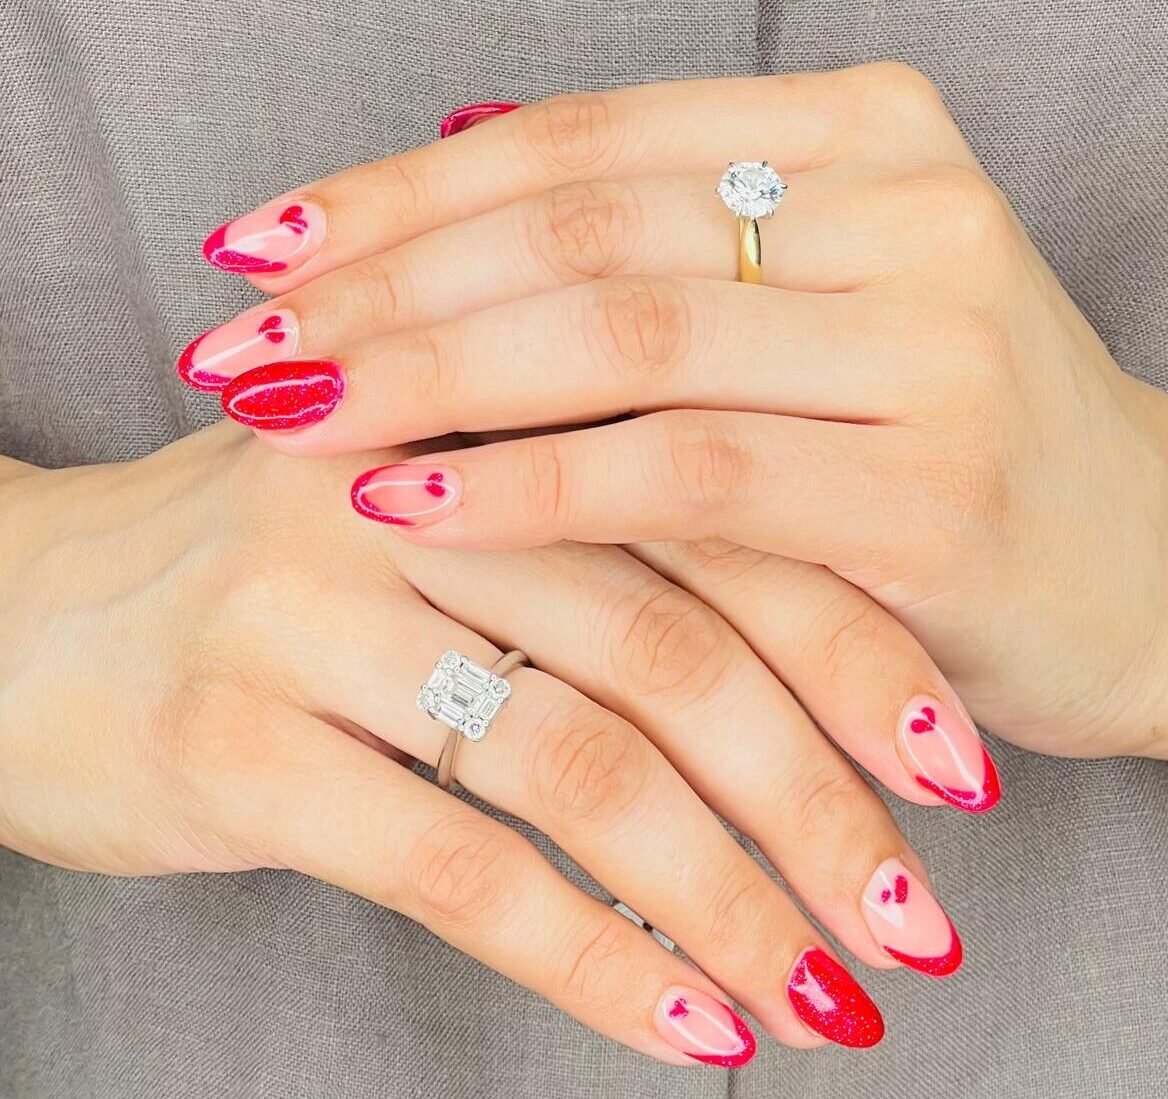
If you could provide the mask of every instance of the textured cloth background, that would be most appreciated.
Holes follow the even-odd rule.
[[[253,300],[243,281],[206,270],[197,252],[207,229],[289,186],[432,138],[438,116],[467,101],[517,98],[652,79],[835,66],[877,58],[905,58],[929,72],[1042,248],[1126,370],[1168,386],[1168,2],[1160,0],[808,0],[452,0],[0,0],[0,452],[48,465],[134,458],[212,420],[216,403],[181,389],[171,364],[187,339]],[[863,974],[889,1020],[890,1035],[876,1051],[795,1053],[765,1041],[754,1065],[737,1074],[666,1069],[601,1039],[392,914],[295,874],[129,880],[65,873],[0,851],[0,1099],[387,1099],[391,1097],[795,1097],[1163,1097],[1168,1079],[1168,768],[1144,762],[1057,762],[996,745],[1008,796],[988,819],[894,806],[966,939],[969,964],[949,982],[929,982],[904,971]]]

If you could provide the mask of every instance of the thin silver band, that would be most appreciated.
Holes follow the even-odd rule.
[[[450,729],[439,758],[437,768],[437,783],[443,790],[450,790],[455,783],[454,770],[457,754],[465,736],[456,729]],[[490,670],[493,675],[504,678],[518,667],[528,665],[529,661],[525,654],[518,650],[512,650],[501,657]]]

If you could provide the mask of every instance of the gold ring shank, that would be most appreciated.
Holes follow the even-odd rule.
[[[437,783],[443,790],[450,790],[455,783],[454,770],[457,754],[462,742],[466,738],[457,729],[450,729],[440,755],[437,766]],[[518,650],[512,650],[501,657],[490,670],[494,675],[504,678],[517,668],[529,663],[525,654]]]
[[[758,220],[743,216],[738,218],[740,230],[738,281],[751,284],[761,284],[763,280],[762,271],[761,240]]]

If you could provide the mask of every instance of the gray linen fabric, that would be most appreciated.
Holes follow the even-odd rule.
[[[254,300],[243,283],[204,268],[197,247],[206,229],[287,186],[430,139],[439,114],[466,101],[517,98],[652,79],[828,67],[879,58],[908,59],[933,76],[984,161],[1126,370],[1168,386],[1168,4],[1158,0],[870,0],[546,0],[0,0],[0,452],[50,466],[136,457],[214,419],[214,401],[185,392],[171,374],[174,355],[192,335]],[[753,1066],[737,1074],[666,1069],[595,1036],[395,915],[292,873],[122,881],[59,871],[0,852],[0,1099],[234,1099],[238,1097],[651,1097],[779,1096],[1162,1097],[1168,1078],[1168,867],[1168,769],[1134,761],[1072,764],[996,746],[1008,796],[987,820],[894,806],[967,940],[968,967],[946,983],[901,972],[864,974],[889,1019],[890,1036],[877,1051],[793,1053],[766,1042]]]

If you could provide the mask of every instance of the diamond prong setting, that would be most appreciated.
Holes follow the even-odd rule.
[[[715,191],[729,210],[737,216],[755,219],[769,218],[774,214],[782,200],[788,184],[766,161],[758,162],[731,162]]]
[[[510,698],[511,686],[507,679],[495,675],[463,654],[451,650],[442,654],[430,675],[419,691],[416,701],[417,706],[435,720],[458,732],[469,740],[480,741],[487,735],[494,720]]]

